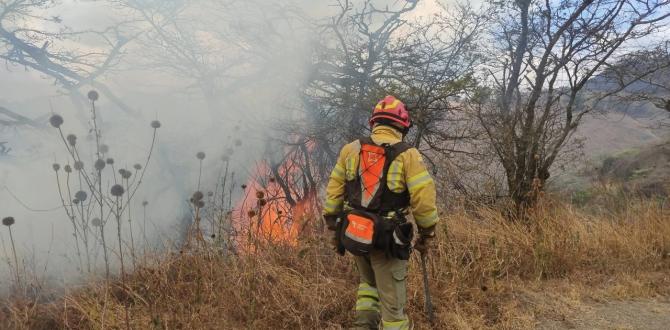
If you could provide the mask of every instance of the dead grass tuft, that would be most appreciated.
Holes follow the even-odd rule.
[[[429,261],[431,284],[438,322],[446,328],[468,329],[475,328],[529,329],[536,328],[539,318],[551,318],[578,307],[582,300],[617,299],[670,294],[667,272],[670,268],[670,213],[657,202],[632,202],[617,213],[593,215],[564,204],[546,205],[535,210],[527,223],[507,221],[498,211],[482,207],[473,212],[457,211],[444,215],[436,248]],[[68,328],[77,329],[125,328],[125,306],[129,308],[131,327],[139,329],[153,328],[160,329],[337,329],[348,325],[352,317],[357,282],[351,258],[336,257],[320,234],[303,237],[298,246],[266,245],[254,253],[225,258],[209,250],[187,251],[151,256],[143,266],[127,277],[125,286],[118,282],[106,282],[91,284],[50,303],[31,304],[19,301],[6,302],[0,313],[1,328],[36,329]],[[430,328],[422,312],[423,296],[417,257],[413,256],[409,281],[409,313],[420,329]]]

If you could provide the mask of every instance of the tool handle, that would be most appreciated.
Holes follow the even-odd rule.
[[[421,266],[423,274],[424,291],[425,301],[425,305],[424,307],[429,319],[429,321],[432,325],[434,322],[434,314],[431,296],[430,294],[428,274],[426,260],[426,254],[421,253]]]

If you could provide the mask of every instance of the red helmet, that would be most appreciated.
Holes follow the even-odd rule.
[[[404,103],[393,96],[387,96],[377,104],[369,121],[371,127],[377,122],[381,120],[386,119],[398,124],[407,129],[411,127],[411,123],[409,115]]]

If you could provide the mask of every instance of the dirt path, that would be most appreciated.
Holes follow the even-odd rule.
[[[538,329],[550,330],[577,329],[594,329],[614,329],[621,330],[625,329],[644,330],[663,330],[670,329],[670,300],[632,300],[628,301],[612,301],[604,303],[583,304],[578,311],[573,311],[565,315],[561,315],[553,319],[545,319],[538,325]]]

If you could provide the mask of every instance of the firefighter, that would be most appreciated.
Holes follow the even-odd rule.
[[[411,329],[411,324],[405,312],[407,266],[412,240],[416,250],[424,254],[435,235],[434,229],[438,220],[435,185],[418,150],[402,141],[412,125],[404,103],[392,96],[388,96],[377,104],[369,121],[372,132],[371,136],[357,140],[344,146],[341,151],[328,183],[323,213],[327,228],[335,232],[333,243],[342,255],[345,249],[353,254],[360,277],[360,284],[357,292],[355,329],[378,329],[380,322],[383,329]],[[416,241],[412,239],[413,229],[405,217],[411,211],[419,235]]]

